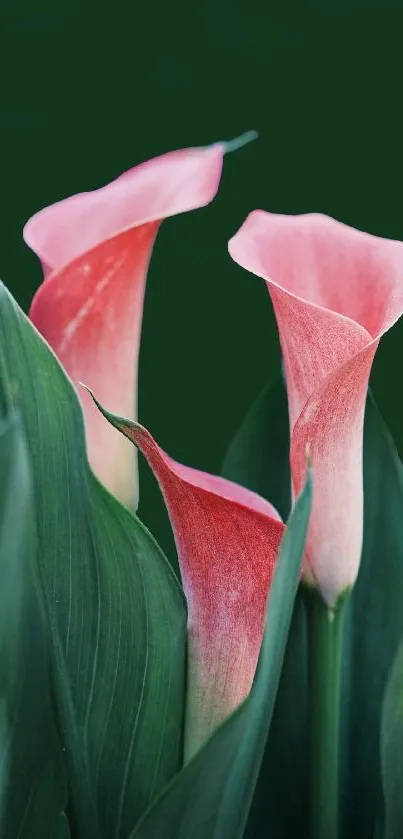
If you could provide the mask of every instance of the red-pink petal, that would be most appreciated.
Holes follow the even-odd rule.
[[[366,234],[321,215],[282,216],[256,211],[250,215],[228,245],[235,262],[266,280],[276,314],[286,373],[291,429],[291,468],[294,492],[298,492],[304,480],[306,447],[309,443],[315,481],[313,504],[307,543],[307,559],[312,573],[327,602],[332,605],[343,590],[352,585],[358,572],[362,540],[363,513],[362,454],[364,409],[371,365],[381,335],[394,324],[403,312],[403,244]]]
[[[44,209],[28,221],[24,231],[25,240],[41,260],[46,278],[34,298],[30,312],[31,319],[53,349],[74,382],[82,381],[96,392],[102,403],[116,413],[135,419],[137,415],[137,372],[144,294],[148,266],[159,223],[166,217],[205,205],[213,199],[220,179],[224,147],[219,145],[172,152],[137,166],[100,190],[74,196]],[[136,450],[101,416],[86,393],[80,392],[85,416],[89,459],[96,474],[108,489],[128,505],[135,506],[137,498]]]
[[[145,428],[122,421],[118,424],[125,433],[142,451],[159,482],[170,517],[177,547],[183,583],[188,605],[188,699],[185,744],[186,760],[196,751],[220,722],[240,704],[250,691],[262,642],[267,598],[284,526],[276,510],[259,496],[229,481],[182,465],[174,461],[160,448]]]

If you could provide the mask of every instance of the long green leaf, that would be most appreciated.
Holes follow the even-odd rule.
[[[89,469],[86,458],[82,415],[76,393],[50,350],[3,287],[0,291],[0,402],[20,410],[31,456],[38,537],[36,563],[42,590],[51,641],[53,683],[66,758],[75,835],[82,839],[125,839],[153,798],[179,768],[183,716],[186,608],[180,586],[158,546],[140,522],[103,489]]]
[[[0,421],[0,725],[0,835],[5,839],[53,839],[58,821],[65,803],[65,786],[61,749],[57,739],[49,689],[48,670],[48,648],[33,571],[33,560],[35,549],[34,511],[27,448],[19,418],[15,416]]]
[[[306,625],[305,606],[298,591],[285,655],[276,702],[266,748],[245,835],[249,839],[266,839],[267,832],[277,839],[288,839],[292,836],[301,839],[308,839],[308,785],[308,736],[308,707]],[[287,397],[283,379],[280,377],[262,391],[251,407],[229,447],[223,463],[222,475],[258,493],[274,504],[285,520],[288,515],[291,503],[289,457],[289,423]]]
[[[389,672],[403,633],[403,469],[390,436],[370,395],[367,402],[364,432],[364,541],[359,577],[347,604],[343,658],[342,739],[342,839],[372,836],[382,816],[380,734],[382,701]],[[277,839],[293,836],[308,838],[307,807],[307,726],[306,629],[303,608],[297,596],[296,610],[291,631],[273,720],[246,836],[250,839],[263,839],[270,830]],[[284,400],[271,398],[266,390],[256,405],[259,414],[250,428],[249,415],[230,448],[231,460],[227,458],[223,474],[258,492],[280,507],[284,487],[289,481],[287,441],[271,447],[271,463],[277,481],[262,473],[259,482],[254,480],[255,471],[248,469],[248,451],[253,447],[268,446],[267,440],[276,439],[277,429],[284,426]],[[237,444],[247,453],[236,452]]]
[[[380,736],[382,702],[389,673],[403,634],[403,468],[390,435],[380,417],[371,395],[367,402],[364,439],[364,542],[359,576],[347,607],[350,613],[346,626],[345,655],[345,698],[342,706],[345,714],[345,765],[343,794],[346,812],[343,836],[353,839],[358,836],[371,836],[382,812]]]
[[[255,786],[273,710],[300,572],[311,502],[311,477],[294,507],[281,547],[273,585],[269,596],[265,634],[255,680],[249,697],[224,723],[168,787],[131,835],[131,839],[207,839],[240,839],[243,834]]]
[[[225,457],[222,468],[222,475],[256,492],[272,502],[285,522],[289,514],[291,503],[291,485],[289,467],[289,425],[287,397],[283,381],[280,377],[263,390],[252,405],[238,431],[231,442]]]
[[[54,839],[70,839],[70,834],[69,825],[66,817],[64,814],[60,814],[59,820],[57,824],[57,828]]]
[[[381,735],[381,747],[385,822],[383,839],[400,839],[403,835],[403,639],[399,647],[389,678],[383,704]]]

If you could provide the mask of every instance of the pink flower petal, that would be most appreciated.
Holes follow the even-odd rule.
[[[115,412],[134,419],[137,415],[137,370],[145,285],[149,261],[159,224],[164,218],[205,205],[215,197],[221,174],[224,146],[218,145],[172,152],[137,166],[103,188],[74,196],[44,209],[29,220],[24,229],[25,240],[41,260],[46,278],[35,296],[30,311],[31,320],[48,342],[74,382],[82,381],[94,390],[103,403]],[[96,474],[109,490],[129,506],[135,506],[137,499],[136,450],[102,416],[86,392],[80,393],[85,415],[89,460]]]
[[[363,514],[362,452],[364,410],[371,364],[381,336],[393,325],[403,312],[403,244],[365,234],[322,215],[283,216],[257,211],[252,213],[229,243],[229,249],[234,261],[266,281],[276,315],[285,366],[291,426],[291,468],[294,493],[298,493],[304,481],[306,447],[309,443],[315,481],[313,505],[307,543],[306,562],[326,601],[332,606],[343,591],[354,583],[358,572],[362,542]]]
[[[273,506],[257,495],[227,480],[181,465],[170,458],[157,444],[145,428],[119,420],[119,427],[142,451],[159,482],[170,517],[177,547],[183,583],[188,605],[188,699],[185,742],[185,755],[188,760],[213,731],[247,696],[252,684],[263,635],[267,597],[272,579],[284,525]]]

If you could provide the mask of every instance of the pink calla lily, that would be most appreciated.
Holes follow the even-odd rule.
[[[185,760],[190,759],[212,732],[248,696],[253,681],[263,636],[268,592],[273,576],[280,543],[285,526],[275,508],[261,497],[225,479],[183,465],[173,460],[162,450],[144,427],[115,418],[115,422],[127,437],[141,450],[158,480],[169,514],[176,542],[183,584],[188,606],[188,682],[185,733]]]
[[[403,313],[403,243],[382,239],[356,230],[327,217],[316,214],[285,216],[255,210],[228,244],[230,253],[237,263],[266,281],[277,319],[286,375],[291,431],[290,463],[294,496],[301,490],[306,470],[306,448],[308,443],[315,477],[313,504],[307,543],[305,570],[307,578],[314,581],[328,605],[333,606],[341,594],[354,584],[359,568],[363,530],[363,422],[369,376],[373,359],[381,337]]]
[[[214,198],[219,184],[225,145],[218,144],[204,148],[193,148],[172,152],[135,167],[101,189],[76,195],[44,209],[30,219],[24,229],[24,239],[41,260],[45,279],[34,298],[30,311],[31,320],[48,342],[74,382],[81,380],[94,390],[106,406],[132,419],[137,418],[137,371],[144,296],[147,272],[155,237],[160,223],[164,218],[206,205]],[[86,392],[80,393],[84,410],[88,453],[92,468],[107,488],[128,506],[136,507],[138,492],[136,449],[102,417]]]

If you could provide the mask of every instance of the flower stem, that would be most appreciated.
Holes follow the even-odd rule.
[[[341,598],[335,609],[329,609],[315,589],[305,585],[304,590],[308,621],[309,691],[310,798],[310,839],[338,839],[339,831],[338,819],[339,811],[339,731],[342,635],[345,597]]]

